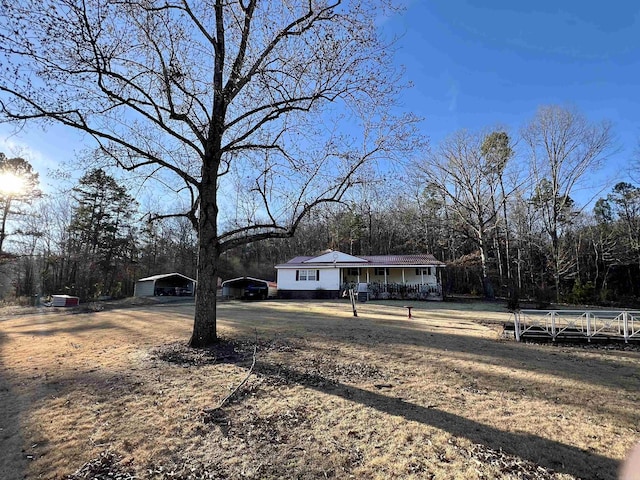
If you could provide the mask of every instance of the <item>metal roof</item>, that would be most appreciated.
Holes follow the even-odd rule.
[[[144,278],[138,279],[138,282],[143,281],[155,281],[166,278],[177,276],[195,283],[197,283],[197,281],[179,273],[171,273],[167,274],[161,274],[148,277]]]
[[[247,276],[243,276],[245,277],[238,277],[233,279],[229,279],[222,282],[223,287],[230,283],[239,282],[246,280],[267,284],[267,286],[275,287],[277,286],[276,282],[256,278]]]
[[[438,260],[431,254],[423,254],[419,255],[395,255],[373,256],[361,256],[361,258],[365,259],[372,265],[386,265],[390,266],[415,265],[445,266],[445,263]]]
[[[305,267],[312,265],[329,267],[330,266],[339,266],[344,268],[369,266],[374,267],[400,267],[404,266],[411,267],[437,267],[439,266],[444,267],[445,263],[438,260],[431,254],[421,254],[417,255],[389,255],[367,256],[361,256],[357,257],[365,262],[337,262],[333,263],[319,262],[316,264],[312,260],[317,257],[307,256],[299,256],[292,259],[284,264],[276,265],[275,268],[292,268],[300,266]]]

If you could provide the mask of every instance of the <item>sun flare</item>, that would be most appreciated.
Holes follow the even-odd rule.
[[[25,179],[21,177],[12,173],[0,173],[0,194],[11,195],[17,195],[25,193],[26,185]]]

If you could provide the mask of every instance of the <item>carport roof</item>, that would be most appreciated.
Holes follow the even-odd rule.
[[[161,274],[148,277],[144,278],[138,279],[139,283],[141,281],[155,281],[167,278],[174,277],[180,277],[184,279],[188,280],[192,282],[197,283],[197,281],[191,278],[186,276],[179,273],[170,273],[168,274]]]
[[[245,276],[243,277],[239,277],[223,281],[222,284],[223,288],[226,284],[249,280],[253,281],[267,284],[269,286],[276,286],[276,283],[271,281],[256,278],[252,277]]]

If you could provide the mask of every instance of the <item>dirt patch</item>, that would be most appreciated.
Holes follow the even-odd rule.
[[[470,448],[466,449],[466,453],[472,461],[480,465],[486,464],[490,464],[496,467],[502,476],[527,480],[552,480],[563,477],[551,469],[540,466],[530,461],[525,461],[515,456],[506,454],[502,451],[496,450],[481,444],[475,444]]]
[[[229,340],[221,339],[218,344],[207,348],[191,348],[186,344],[182,342],[175,342],[152,349],[151,352],[152,358],[156,358],[161,361],[183,366],[197,366],[210,365],[223,362],[236,363],[245,360],[247,354],[242,345]]]
[[[136,480],[135,472],[129,471],[126,464],[122,462],[122,458],[114,453],[108,451],[103,452],[94,459],[86,463],[74,473],[66,477],[66,480]]]
[[[291,343],[278,339],[269,341],[256,339],[253,342],[229,339],[221,337],[215,345],[203,348],[192,348],[183,342],[172,342],[151,350],[151,357],[166,362],[179,365],[198,366],[220,363],[239,363],[249,359],[255,346],[261,352],[294,352],[298,347]]]

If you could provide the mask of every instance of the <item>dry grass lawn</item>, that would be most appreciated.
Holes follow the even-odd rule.
[[[74,314],[52,309],[26,314],[0,315],[0,478],[7,480],[83,478],[192,479],[352,478],[359,479],[490,479],[494,478],[615,479],[622,459],[640,437],[640,353],[636,350],[521,344],[500,337],[500,326],[510,318],[501,305],[417,303],[410,321],[401,302],[359,304],[359,317],[353,318],[348,302],[256,302],[219,304],[219,333],[229,343],[215,351],[192,351],[184,346],[190,335],[193,305],[175,303]],[[249,379],[221,409],[214,409],[247,375],[257,345],[256,365]]]

